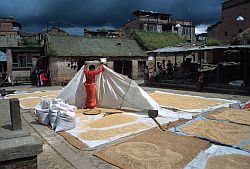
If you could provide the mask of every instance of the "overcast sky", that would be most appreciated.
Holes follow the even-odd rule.
[[[83,28],[89,28],[94,29],[102,27],[111,28],[118,28],[127,22],[131,17],[131,12],[139,9],[173,14],[173,17],[179,19],[191,19],[197,27],[199,31],[205,28],[208,24],[213,24],[220,20],[221,8],[222,0],[0,0],[0,17],[6,17],[13,16],[23,27],[23,31],[38,32],[46,28],[47,22],[51,26],[56,26],[58,25],[67,31],[73,34],[82,34]]]

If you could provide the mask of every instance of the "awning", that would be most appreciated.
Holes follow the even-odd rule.
[[[7,57],[5,53],[0,51],[0,61],[7,61]]]

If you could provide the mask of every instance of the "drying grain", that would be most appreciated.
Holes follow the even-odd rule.
[[[226,144],[231,145],[238,145],[240,144],[242,140],[249,140],[250,138],[250,127],[248,126],[236,124],[232,123],[220,122],[213,120],[206,120],[200,119],[184,126],[181,126],[181,131],[189,134],[203,137],[212,140]]]
[[[22,94],[10,95],[9,94],[8,98],[16,98],[20,99],[30,97],[43,97],[52,95],[55,96],[56,96],[60,93],[57,91],[41,91],[39,92],[35,92]]]
[[[106,116],[100,119],[94,121],[88,124],[89,127],[97,128],[101,128],[113,126],[121,124],[123,124],[135,121],[138,119],[136,116],[125,114],[112,114],[107,116]]]
[[[183,158],[182,154],[173,151],[167,148],[162,147],[151,143],[141,142],[127,142],[118,145],[110,149],[109,150],[108,148],[106,153],[108,158],[110,158],[118,160],[129,168],[134,169],[170,169],[176,163],[180,162]]]
[[[20,101],[20,105],[24,108],[33,108],[40,102],[41,98],[24,98],[26,99],[21,99]]]
[[[208,114],[204,115],[205,117],[213,119],[221,120],[225,120],[237,123],[243,124],[250,125],[250,112],[244,109],[229,108],[225,108],[223,109],[217,110]]]
[[[221,168],[230,169],[249,169],[250,167],[250,157],[245,155],[235,154],[230,154],[226,155],[218,156],[213,156],[209,158],[206,164],[206,169],[223,169]]]
[[[147,129],[150,127],[142,123],[135,123],[137,124],[133,124],[121,127],[105,130],[94,130],[86,132],[80,133],[78,137],[82,140],[105,140],[109,138],[128,133],[133,133],[142,130]]]
[[[208,142],[199,139],[194,137],[190,137],[176,134],[168,131],[163,131],[158,128],[154,128],[144,132],[120,144],[113,146],[94,152],[94,154],[103,160],[108,162],[120,168],[124,168],[128,169],[133,168],[152,168],[156,169],[161,168],[168,168],[177,169],[184,168],[200,151],[204,149],[208,146]],[[151,162],[151,156],[153,160]]]
[[[216,100],[205,98],[193,97],[191,96],[179,95],[168,93],[161,93],[155,92],[149,94],[157,103],[164,107],[174,108],[179,109],[185,110],[190,109],[206,109],[209,107],[216,106],[227,103],[226,101]]]

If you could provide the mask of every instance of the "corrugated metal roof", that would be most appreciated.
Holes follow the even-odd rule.
[[[88,57],[88,56],[101,57],[146,57],[147,55],[140,47],[135,40],[122,39],[110,38],[91,38],[87,37],[69,36],[64,36],[48,35],[48,54],[52,56],[79,56]]]
[[[201,51],[213,50],[222,49],[235,49],[246,48],[250,48],[250,45],[237,45],[235,46],[207,46],[201,47],[203,46],[187,47],[170,47],[162,48],[151,51],[149,52],[156,53],[173,53],[184,52]]]

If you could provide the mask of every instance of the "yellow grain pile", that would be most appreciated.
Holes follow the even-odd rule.
[[[250,125],[250,112],[244,109],[229,108],[225,108],[223,109],[217,110],[211,113],[205,115],[205,117],[220,120],[226,120],[237,123]]]
[[[96,130],[80,133],[78,137],[83,140],[105,140],[112,137],[119,135],[124,134],[131,132],[133,132],[133,133],[140,130],[147,129],[150,127],[148,126],[143,123],[135,123],[137,124],[133,124],[122,127],[112,129],[104,130]]]
[[[127,167],[133,169],[169,169],[174,168],[174,165],[182,160],[183,157],[182,154],[175,152],[165,147],[162,147],[151,143],[143,142],[125,142],[127,143],[122,143],[116,146],[110,148],[104,153],[108,156],[107,157],[118,161]]]
[[[60,93],[57,91],[43,91],[39,92],[36,92],[21,94],[7,96],[10,98],[16,98],[20,99],[30,97],[43,97],[52,95],[52,97],[54,97],[58,95]]]
[[[122,114],[118,113],[120,114],[114,114],[106,116],[100,119],[94,121],[88,124],[89,127],[97,128],[101,128],[113,126],[121,124],[123,124],[135,121],[138,119],[136,116],[126,114]]]
[[[40,102],[41,98],[24,98],[26,99],[21,99],[20,101],[20,105],[24,108],[30,108],[34,107]]]
[[[232,145],[239,145],[242,140],[250,140],[250,127],[248,126],[231,123],[228,123],[224,122],[224,123],[213,120],[206,120],[200,119],[184,126],[180,127],[182,132],[183,132],[194,135],[199,136],[220,142],[225,144]],[[246,145],[241,148],[247,147]]]
[[[209,158],[206,164],[206,169],[224,169],[222,168],[229,169],[249,169],[250,167],[250,157],[245,155],[235,154],[230,154],[226,155],[218,156],[213,156]]]
[[[172,94],[168,93],[161,93],[155,92],[149,94],[157,103],[164,107],[174,108],[179,109],[206,109],[209,107],[221,105],[227,103],[224,101],[216,100],[204,98],[195,97],[189,96]]]

